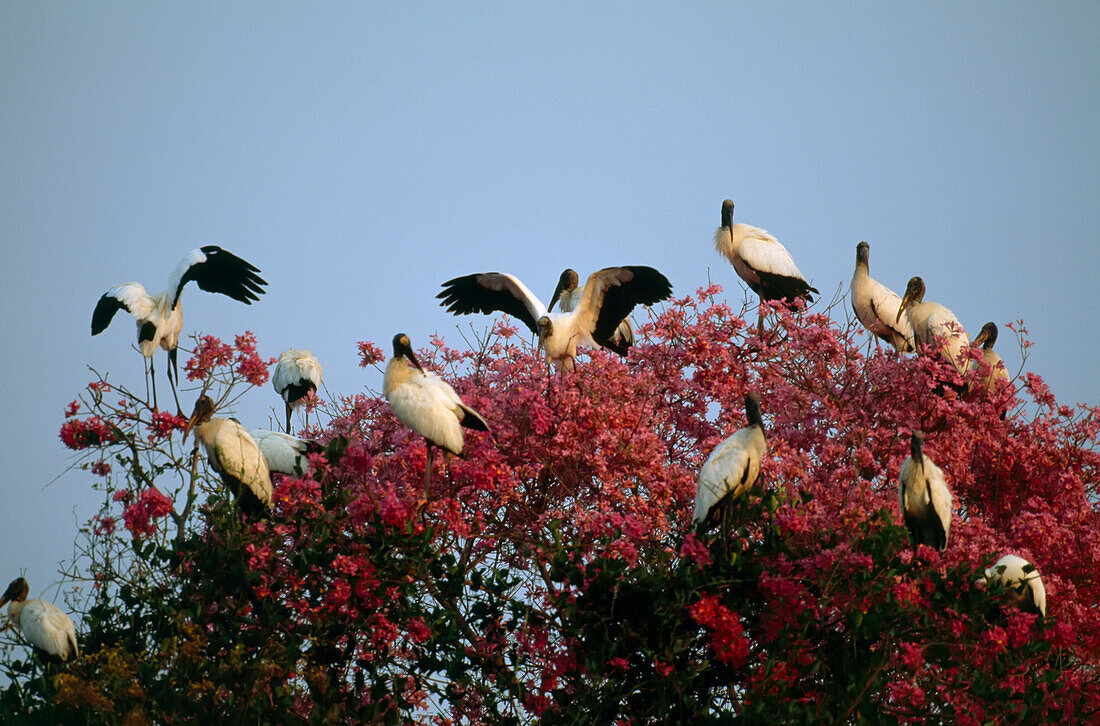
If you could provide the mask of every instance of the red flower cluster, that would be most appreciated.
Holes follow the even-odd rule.
[[[124,509],[123,516],[126,529],[136,538],[152,536],[157,530],[153,520],[167,516],[173,510],[173,502],[155,487],[151,487],[142,491],[135,501]]]
[[[69,448],[75,450],[80,450],[91,447],[100,447],[110,445],[117,440],[115,427],[97,416],[93,416],[82,420],[74,419],[66,421],[61,427],[59,435],[63,443]]]
[[[149,434],[147,438],[150,443],[154,443],[170,436],[174,430],[178,430],[182,431],[186,425],[186,419],[170,412],[169,411],[153,411]]]
[[[744,636],[744,632],[738,616],[719,602],[718,596],[708,595],[689,608],[689,612],[693,620],[711,630],[712,645],[719,661],[735,667],[741,667],[748,658],[750,650],[749,642]]]

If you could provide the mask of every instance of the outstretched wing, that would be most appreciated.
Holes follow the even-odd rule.
[[[155,306],[155,300],[147,294],[144,288],[141,284],[135,282],[117,285],[106,292],[99,300],[93,313],[91,324],[91,334],[96,335],[105,330],[118,310],[125,308],[136,318],[140,320],[147,318],[152,314]]]
[[[443,291],[436,296],[448,311],[456,315],[476,313],[490,314],[497,311],[506,313],[520,320],[534,333],[538,333],[537,320],[548,313],[546,307],[520,280],[509,274],[491,272],[474,274],[456,278],[443,283]]]
[[[268,283],[257,274],[260,270],[242,259],[217,246],[209,245],[191,251],[179,264],[170,278],[168,290],[173,296],[171,307],[175,308],[183,288],[187,282],[194,280],[204,291],[224,294],[246,304],[250,304],[266,291],[262,287]]]
[[[593,339],[602,346],[607,345],[616,329],[638,304],[649,305],[668,298],[671,294],[672,286],[668,279],[654,268],[645,266],[622,266],[605,268],[590,275],[584,289],[584,294],[576,310],[586,329],[592,331]]]

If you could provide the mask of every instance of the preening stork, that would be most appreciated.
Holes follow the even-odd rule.
[[[575,270],[567,268],[561,275],[557,286],[547,307],[548,312],[552,312],[555,304],[560,301],[560,311],[565,312],[573,312],[583,298],[585,288],[579,285],[579,276]],[[623,356],[627,355],[629,349],[634,343],[634,332],[629,316],[618,325],[604,346],[616,353]]]
[[[981,379],[981,385],[987,390],[994,390],[998,380],[1009,381],[1009,374],[1000,356],[992,349],[998,337],[998,326],[992,322],[987,322],[972,342],[976,345],[980,344],[982,348],[981,356],[987,371]],[[970,370],[976,372],[981,370],[978,360],[970,362]],[[971,384],[972,389],[977,386]]]
[[[0,607],[9,602],[9,621],[20,630],[24,638],[33,646],[63,661],[80,655],[73,620],[53,604],[39,599],[26,599],[29,592],[29,586],[25,578],[19,577],[10,583],[0,600]]]
[[[315,392],[322,382],[322,369],[316,357],[309,350],[287,349],[280,354],[272,380],[273,386],[285,402],[286,424],[285,431],[288,435],[291,431],[291,411],[304,403],[311,392]],[[305,423],[308,427],[308,410]]]
[[[899,502],[904,521],[911,534],[915,546],[925,544],[942,551],[946,548],[951,521],[952,496],[947,486],[943,472],[922,450],[924,439],[923,431],[914,431],[911,436],[911,455],[902,465],[899,480]]]
[[[270,473],[264,456],[258,444],[238,421],[213,416],[215,409],[213,401],[203,394],[196,402],[193,413],[187,422],[183,437],[184,442],[190,431],[194,429],[197,442],[202,444],[210,464],[237,499],[242,511],[249,516],[266,516],[272,505],[273,488]]]
[[[722,501],[736,499],[756,481],[767,446],[760,409],[761,400],[758,394],[754,392],[745,396],[745,409],[748,426],[737,431],[714,449],[700,471],[698,479],[693,518],[693,525],[700,531],[714,518]]]
[[[282,432],[259,429],[253,429],[248,432],[259,447],[270,472],[278,472],[290,475],[299,475],[308,471],[308,453],[319,453],[324,450],[318,443],[312,440],[299,438]]]
[[[517,318],[539,337],[539,345],[543,350],[547,360],[557,371],[573,370],[577,347],[581,345],[591,348],[612,347],[611,339],[616,329],[638,304],[650,305],[670,297],[672,288],[667,278],[655,269],[647,266],[622,266],[605,268],[590,275],[578,304],[571,312],[553,313],[515,276],[495,272],[474,274],[452,279],[443,284],[443,291],[437,295],[450,313],[460,314],[504,312]]]
[[[909,280],[901,305],[895,316],[895,323],[899,322],[903,313],[907,316],[913,331],[914,340],[917,345],[934,345],[943,357],[947,359],[960,374],[965,370],[966,363],[961,358],[961,350],[970,344],[969,337],[956,317],[949,309],[937,303],[924,301],[925,285],[921,277],[915,276]]]
[[[878,338],[888,343],[899,352],[909,352],[915,349],[913,331],[908,318],[898,315],[902,300],[896,293],[869,276],[869,243],[862,241],[857,245],[856,265],[850,288],[850,296],[853,309],[862,325]]]
[[[157,405],[153,356],[158,346],[168,352],[168,378],[178,407],[181,411],[175,387],[178,381],[177,346],[182,329],[181,294],[185,285],[193,280],[205,291],[223,294],[249,305],[265,292],[266,281],[258,276],[258,268],[217,246],[209,245],[190,251],[180,262],[169,277],[167,288],[158,295],[150,295],[141,284],[134,282],[117,285],[106,292],[97,303],[91,322],[91,332],[93,336],[106,329],[116,312],[125,307],[137,321],[139,348],[149,363],[155,409]]]
[[[721,225],[715,232],[714,239],[715,249],[730,261],[737,273],[762,300],[784,300],[789,303],[802,298],[808,303],[813,302],[813,294],[818,294],[818,290],[809,284],[784,246],[773,236],[765,230],[742,223],[733,224],[734,203],[727,198],[722,204]],[[763,337],[763,311],[758,316],[758,336]]]
[[[465,405],[451,386],[434,373],[423,370],[414,353],[407,335],[400,333],[393,338],[394,355],[388,362],[384,373],[383,392],[398,420],[424,437],[427,449],[423,497],[426,501],[432,465],[432,447],[437,446],[457,456],[462,455],[464,444],[462,427],[489,432],[488,424],[476,411]]]
[[[985,575],[988,580],[1001,581],[1009,592],[1009,603],[1016,608],[1046,617],[1046,597],[1045,588],[1037,568],[1025,559],[1016,555],[1009,554],[1004,556],[991,567],[985,570]]]

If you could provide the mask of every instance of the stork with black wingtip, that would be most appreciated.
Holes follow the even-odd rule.
[[[941,304],[924,300],[926,289],[922,277],[914,276],[909,281],[899,309],[895,316],[895,322],[899,322],[903,313],[907,316],[913,331],[914,340],[917,345],[931,345],[961,374],[965,369],[966,364],[961,355],[962,349],[970,344],[969,338],[955,314]]]
[[[951,522],[952,497],[942,470],[923,452],[924,432],[914,431],[911,436],[910,447],[911,454],[902,465],[899,478],[899,502],[905,524],[909,530],[915,547],[923,543],[942,551],[946,548]]]
[[[31,645],[49,655],[64,661],[71,657],[79,657],[80,653],[76,638],[75,629],[72,619],[53,604],[40,599],[26,599],[29,592],[29,585],[23,577],[19,577],[10,583],[7,589],[0,598],[0,607],[10,602],[9,611],[9,623],[17,628]]]
[[[322,383],[322,368],[316,357],[309,350],[287,349],[280,354],[272,380],[275,389],[285,402],[286,426],[285,433],[291,434],[291,411],[304,404],[311,393],[315,392]],[[308,428],[308,409],[307,407],[306,425]]]
[[[1045,617],[1047,609],[1045,588],[1038,570],[1034,565],[1018,555],[1008,554],[999,559],[993,566],[985,570],[987,580],[1001,582],[1008,591],[1008,604],[1018,609]]]
[[[579,277],[575,270],[567,268],[561,275],[547,308],[548,312],[552,312],[556,303],[560,303],[559,307],[562,312],[571,312],[575,310],[583,298],[585,287],[579,285]],[[629,315],[619,324],[608,340],[603,346],[622,356],[627,355],[629,349],[634,343],[634,331]]]
[[[204,394],[197,400],[192,414],[185,427],[183,441],[193,429],[197,442],[201,444],[206,452],[209,463],[237,499],[243,514],[250,517],[267,517],[272,506],[273,488],[269,469],[260,447],[245,428],[236,420],[213,416],[216,407],[212,399]]]
[[[857,246],[856,265],[850,288],[850,296],[853,309],[862,325],[876,337],[888,343],[898,352],[908,352],[914,350],[914,343],[912,327],[907,316],[898,315],[903,299],[896,293],[869,276],[869,244],[862,240]]]
[[[698,479],[693,518],[693,524],[697,531],[701,531],[718,516],[719,511],[725,503],[734,500],[754,484],[759,474],[761,464],[767,445],[760,408],[761,400],[760,395],[754,392],[746,395],[744,403],[748,426],[739,430],[715,447],[700,471]]]

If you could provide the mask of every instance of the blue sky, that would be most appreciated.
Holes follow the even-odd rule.
[[[120,316],[100,337],[88,335],[92,308],[107,287],[133,279],[159,291],[176,262],[193,246],[216,243],[262,267],[270,292],[251,308],[189,287],[184,296],[185,329],[227,337],[253,329],[266,356],[292,346],[315,351],[333,395],[380,389],[380,373],[357,367],[355,342],[370,339],[386,348],[398,330],[420,345],[435,331],[458,343],[456,324],[433,299],[442,281],[486,269],[513,272],[547,298],[561,269],[649,263],[665,272],[680,295],[715,280],[739,303],[745,288],[710,244],[723,198],[736,201],[736,219],[771,230],[825,296],[847,289],[859,240],[871,242],[871,275],[899,292],[913,274],[975,334],[983,322],[1024,319],[1036,344],[1025,367],[1044,376],[1062,402],[1100,402],[1095,292],[1100,78],[1100,5],[1093,3],[741,3],[669,4],[261,3],[43,3],[8,4],[0,28],[0,234],[9,261],[1,269],[8,397],[0,430],[9,444],[0,583],[25,570],[35,595],[57,580],[57,561],[71,557],[76,527],[96,510],[87,475],[63,472],[72,460],[56,437],[63,409],[89,379],[89,364],[136,389],[142,382],[132,320]],[[250,426],[267,425],[280,403],[268,387],[246,397],[236,414]],[[1015,374],[1021,357],[1004,329],[997,348]]]

